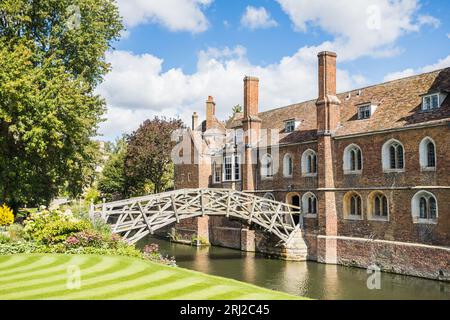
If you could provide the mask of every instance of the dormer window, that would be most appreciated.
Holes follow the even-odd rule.
[[[285,132],[288,133],[295,131],[296,127],[296,121],[294,120],[289,120],[285,122]]]
[[[368,104],[364,105],[362,105],[358,107],[358,118],[359,120],[363,120],[371,118],[372,114],[372,105]]]
[[[430,111],[436,109],[438,109],[440,106],[440,94],[438,93],[433,94],[427,95],[423,97],[422,108],[423,111]]]

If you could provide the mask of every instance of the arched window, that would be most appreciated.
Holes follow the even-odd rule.
[[[213,164],[213,183],[215,183],[216,184],[221,182],[221,176],[222,174],[221,169],[221,165],[218,165],[216,161],[214,161]]]
[[[275,201],[275,198],[273,194],[271,193],[266,193],[264,196],[264,198],[268,200]]]
[[[344,157],[343,161],[344,165],[344,173],[348,174],[361,173],[363,165],[362,151],[361,151],[360,147],[354,144],[347,146],[344,152]]]
[[[388,220],[389,218],[389,205],[388,198],[381,192],[376,191],[372,193],[371,193],[368,198],[368,211],[369,217],[375,220]]]
[[[283,173],[284,177],[292,177],[293,175],[293,160],[291,155],[290,154],[286,154],[283,161]]]
[[[362,219],[362,199],[360,195],[355,192],[348,192],[344,197],[344,217],[348,219]]]
[[[436,146],[434,142],[431,138],[427,137],[422,140],[419,146],[420,158],[420,163],[422,170],[435,170],[436,166]]]
[[[305,176],[313,176],[317,175],[318,169],[317,157],[316,152],[310,149],[306,151],[305,151],[302,156],[302,174]]]
[[[396,172],[403,171],[405,166],[404,157],[404,148],[402,144],[398,141],[393,139],[384,144],[382,150],[383,170],[386,172]]]
[[[273,161],[271,155],[267,154],[266,154],[262,157],[261,162],[261,176],[264,178],[269,178],[273,177]]]
[[[413,196],[412,203],[412,213],[413,219],[415,223],[435,223],[438,218],[438,205],[436,197],[432,193],[425,191],[420,191]]]
[[[313,193],[309,192],[305,194],[304,194],[302,198],[302,210],[304,214],[309,215],[317,215],[318,211],[317,204],[317,200],[316,196]]]
[[[271,206],[270,202],[267,202],[263,201],[261,206],[262,210],[266,210],[267,211],[271,210]],[[270,201],[275,201],[275,198],[273,194],[271,193],[268,193],[264,194],[263,198]]]

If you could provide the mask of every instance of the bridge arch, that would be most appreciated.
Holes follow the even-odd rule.
[[[267,232],[273,234],[286,243],[290,240],[295,232],[302,227],[302,219],[293,218],[301,215],[300,208],[295,206],[245,193],[227,189],[184,189],[169,192],[92,206],[90,212],[91,217],[100,217],[107,223],[112,225],[113,232],[121,235],[130,242],[134,243],[162,228],[185,219],[206,216],[222,216],[236,219],[259,226]]]

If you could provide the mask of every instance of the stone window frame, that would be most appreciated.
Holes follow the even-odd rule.
[[[274,163],[272,155],[268,153],[266,153],[261,157],[260,164],[260,175],[262,180],[273,180],[274,176]]]
[[[412,197],[411,204],[411,213],[414,224],[428,224],[435,225],[438,223],[439,215],[439,204],[436,195],[431,192],[424,190],[420,190]],[[427,201],[427,206],[429,209],[429,200],[434,198],[436,209],[435,218],[420,218],[421,204],[421,198],[429,199]]]
[[[375,190],[368,195],[367,202],[367,216],[369,221],[373,221],[388,222],[390,221],[390,214],[391,212],[390,207],[390,203],[389,199],[385,193],[379,190]],[[385,216],[379,216],[375,215],[375,202],[376,196],[381,196],[386,198],[387,204],[387,215]]]
[[[347,175],[361,175],[364,167],[364,159],[362,150],[360,146],[356,144],[353,143],[349,145],[344,149],[343,160],[343,166],[344,174]],[[355,170],[352,170],[351,153],[356,151],[360,153],[360,156],[361,168],[358,168],[359,161],[358,160],[358,154],[356,154],[356,159]]]
[[[301,168],[302,176],[305,177],[317,177],[318,173],[318,159],[317,152],[311,149],[307,149],[307,150],[303,152],[301,160]],[[314,166],[315,170],[311,170],[311,173],[309,170],[309,164],[310,156],[314,156],[315,158],[315,162]]]
[[[284,157],[283,158],[283,177],[287,178],[291,178],[293,177],[294,169],[294,160],[293,156],[289,153],[286,153]],[[290,164],[286,162],[288,161],[286,160],[290,160]],[[290,173],[287,171],[290,170]]]
[[[347,220],[360,221],[364,220],[364,206],[361,194],[355,191],[350,191],[345,194],[343,198],[343,214],[344,220]],[[360,205],[361,207],[360,209],[361,215],[354,215],[350,213],[351,209],[350,210],[351,205],[351,201],[354,196],[355,198],[355,196],[359,197],[360,201]]]
[[[419,145],[419,159],[420,163],[421,171],[436,171],[437,167],[437,149],[435,141],[431,138],[430,137],[427,137],[423,138]],[[430,143],[433,144],[434,150],[434,166],[430,166],[429,160],[429,150],[428,148]]]
[[[389,140],[383,144],[382,149],[382,164],[383,172],[386,173],[403,173],[407,170],[406,169],[405,147],[399,140],[395,139],[391,139]],[[392,168],[391,165],[391,147],[395,144],[396,144],[402,148],[403,166],[402,168]]]
[[[301,199],[302,210],[305,217],[306,218],[317,218],[318,216],[318,200],[316,195],[312,192],[308,192],[304,194]],[[308,203],[310,198],[314,198],[316,211],[315,213],[309,212],[308,211],[310,210],[305,209],[309,207],[309,203]]]

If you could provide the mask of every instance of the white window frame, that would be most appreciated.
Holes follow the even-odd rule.
[[[418,192],[413,196],[413,197],[411,201],[411,212],[414,224],[436,224],[438,223],[439,213],[439,206],[438,201],[436,197],[433,193],[423,190]],[[434,219],[430,219],[432,218],[426,219],[420,218],[420,200],[423,196],[429,199],[433,197],[436,203],[436,218]]]
[[[399,141],[395,139],[392,139],[383,144],[382,151],[382,164],[383,172],[386,173],[401,173],[405,172],[406,168],[405,148],[403,144]],[[392,144],[397,144],[401,146],[402,146],[403,152],[403,168],[397,168],[395,169],[391,168],[390,148]]]
[[[283,176],[286,178],[292,178],[294,169],[293,158],[291,154],[287,154],[284,156],[283,163]]]
[[[440,108],[440,94],[438,93],[432,93],[434,94],[429,94],[422,97],[422,111],[429,112]],[[433,98],[436,98],[437,105],[435,106],[433,106]],[[428,104],[427,102],[428,100]]]
[[[228,155],[224,156],[223,169],[222,178],[224,183],[225,182],[233,182],[240,181],[241,179],[241,156],[236,154],[232,154],[234,155]],[[227,165],[231,165],[231,168],[229,168],[231,171],[231,179],[227,179]],[[238,170],[238,180],[236,177],[236,170]]]
[[[344,151],[343,160],[344,174],[361,174],[363,170],[364,164],[364,159],[363,154],[361,149],[358,145],[354,144],[350,144],[350,145],[346,147]],[[361,169],[357,169],[353,170],[352,171],[351,154],[353,151],[360,152],[361,154]],[[356,168],[358,164],[359,163],[356,163]],[[356,161],[358,162],[358,158]]]
[[[295,119],[293,119],[285,121],[285,132],[288,133],[294,132],[296,128],[296,123]]]
[[[269,180],[273,179],[274,175],[274,164],[273,157],[269,154],[264,154],[262,158],[261,159],[260,164],[261,168],[260,169],[260,173],[261,179],[265,180]],[[267,161],[270,161],[271,166],[270,167],[266,166],[268,165]]]
[[[213,164],[213,184],[220,184],[221,182],[222,175],[221,168],[222,170],[222,166],[218,165],[216,161],[214,161]],[[217,172],[218,168],[221,171]]]
[[[316,177],[318,173],[318,158],[317,154],[314,150],[310,149],[307,149],[302,155],[301,166],[302,176],[307,177]],[[308,158],[310,155],[314,155],[316,158],[316,165],[315,163],[316,168],[316,172],[308,172]]]
[[[372,105],[370,104],[366,104],[364,105],[358,106],[358,120],[366,120],[371,118],[372,116]],[[368,111],[368,116],[366,116],[366,115]]]
[[[424,171],[436,171],[437,165],[437,150],[435,141],[429,137],[425,137],[421,142],[419,146],[419,155],[421,170]],[[432,143],[434,146],[434,157],[435,165],[433,166],[429,166],[428,159],[428,143]]]
[[[303,214],[304,214],[306,218],[317,218],[318,212],[318,200],[315,194],[311,192],[307,192],[302,196],[302,200],[301,201]],[[310,198],[314,198],[316,203],[316,213],[312,213],[307,211],[309,204],[308,202]]]

